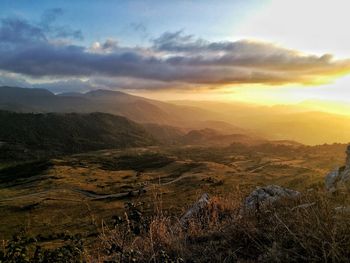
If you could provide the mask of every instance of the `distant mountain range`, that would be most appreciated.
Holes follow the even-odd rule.
[[[312,145],[328,143],[350,143],[350,119],[349,112],[344,111],[344,114],[336,114],[323,111],[311,110],[300,105],[283,105],[267,106],[248,104],[237,102],[222,102],[200,101],[173,101],[172,103],[182,106],[190,105],[202,109],[209,109],[217,114],[219,120],[228,123],[234,123],[240,127],[250,131],[255,131],[255,134],[273,140],[290,140]]]
[[[290,140],[308,144],[318,144],[338,142],[347,144],[350,140],[350,118],[344,115],[315,111],[296,105],[279,105],[271,107],[232,102],[228,103],[204,101],[187,101],[163,102],[132,95],[118,91],[102,90],[97,90],[84,93],[68,93],[56,95],[44,89],[33,89],[13,87],[0,87],[0,110],[5,110],[26,113],[32,112],[39,113],[48,113],[52,112],[61,113],[85,113],[100,112],[123,116],[135,122],[142,124],[149,134],[156,138],[158,142],[169,143],[177,143],[186,141],[182,136],[193,130],[202,131],[197,133],[196,141],[192,139],[192,143],[209,140],[210,138],[219,144],[227,141],[229,137],[219,137],[223,135],[235,135],[235,139],[243,135],[252,140],[260,140],[264,138],[271,140]],[[205,139],[199,139],[205,129],[214,130],[221,135],[217,137],[206,134]]]
[[[247,132],[243,129],[227,123],[216,121],[216,114],[210,111],[189,106],[180,106],[168,103],[152,100],[137,96],[130,95],[122,92],[105,90],[97,90],[86,93],[68,93],[56,95],[44,89],[33,89],[13,87],[0,87],[0,109],[5,110],[19,112],[38,112],[42,113],[55,112],[69,113],[72,112],[80,113],[103,112],[123,116],[138,123],[154,123],[187,128],[189,130],[193,129],[214,128],[223,133],[236,133]]]
[[[180,128],[169,126],[153,124],[144,124],[145,129],[161,144],[166,145],[187,145],[210,146],[227,146],[234,143],[239,143],[249,145],[253,145],[265,143],[269,141],[261,137],[243,134],[224,134],[213,129],[208,128],[195,130],[186,131]]]

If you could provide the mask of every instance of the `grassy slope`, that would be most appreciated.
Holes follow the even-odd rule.
[[[122,148],[136,146],[143,146],[153,144],[154,140],[142,127],[126,118],[102,113],[80,114],[70,113],[72,114],[21,114],[3,111],[0,111],[0,140],[11,145],[15,152],[18,147],[17,152],[25,152],[29,150],[38,151],[44,151],[47,153],[71,153],[110,148]],[[9,153],[3,150],[9,148],[5,146],[2,147],[2,158],[11,157]]]
[[[270,145],[258,146],[249,146],[236,145],[226,148],[179,147],[161,148],[156,147],[121,150],[107,150],[76,155],[55,159],[48,163],[34,163],[15,168],[8,168],[0,172],[0,233],[7,238],[20,226],[26,225],[35,233],[46,234],[65,231],[80,232],[87,236],[92,233],[97,233],[102,220],[109,222],[113,215],[120,213],[126,201],[145,202],[145,208],[150,214],[156,201],[154,197],[160,195],[162,208],[172,214],[178,215],[201,194],[205,192],[216,195],[238,194],[244,196],[258,185],[277,184],[299,190],[322,187],[324,174],[335,165],[343,163],[345,145],[310,147],[294,147]],[[32,173],[20,173],[24,169],[32,171]],[[7,180],[12,174],[13,180]],[[139,192],[140,188],[146,190]]]

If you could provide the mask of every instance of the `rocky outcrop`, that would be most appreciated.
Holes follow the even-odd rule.
[[[325,186],[327,190],[332,192],[336,190],[337,186],[339,181],[341,181],[341,172],[340,168],[336,168],[336,169],[330,172],[325,178]]]
[[[268,205],[272,205],[280,200],[287,198],[293,198],[297,197],[301,194],[297,191],[289,189],[276,185],[267,185],[269,186],[259,187],[246,197],[242,205],[238,211],[241,216],[245,216],[251,213],[254,213],[259,210],[262,209]],[[206,193],[204,193],[199,200],[192,205],[181,218],[179,222],[182,228],[187,228],[190,222],[196,221],[197,222],[205,222],[205,219],[209,212],[213,207],[210,206],[211,201],[210,196]],[[298,206],[292,209],[300,209],[307,208],[311,206],[315,205],[315,203],[311,203],[309,204],[303,204]]]
[[[253,191],[245,200],[242,208],[242,212],[254,212],[264,207],[264,206],[273,204],[278,201],[284,198],[293,198],[299,196],[300,194],[299,192],[276,185],[267,185],[269,186],[260,187]]]
[[[325,178],[325,186],[328,191],[333,192],[342,189],[349,189],[350,187],[350,144],[347,148],[346,153],[346,159],[345,166],[344,166],[337,168],[329,173]]]
[[[346,164],[345,166],[348,170],[350,167],[350,145],[348,145],[346,152],[346,156],[347,154],[346,159]]]
[[[199,200],[190,207],[184,215],[180,218],[180,225],[186,227],[190,221],[196,218],[199,218],[205,214],[205,211],[208,207],[210,200],[210,198],[208,194],[206,193],[204,193]]]

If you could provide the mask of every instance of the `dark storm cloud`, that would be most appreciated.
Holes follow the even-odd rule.
[[[335,72],[349,66],[347,61],[333,62],[330,56],[301,56],[294,54],[262,54],[257,52],[250,54],[228,54],[217,56],[172,56],[167,58],[138,51],[119,52],[115,50],[111,53],[96,53],[88,52],[84,47],[72,45],[52,45],[48,43],[39,43],[34,46],[5,51],[1,51],[0,69],[37,77],[48,76],[90,76],[94,75],[128,77],[166,81],[172,81],[207,84],[223,83],[276,83],[309,81],[313,76]]]
[[[182,31],[165,33],[153,41],[153,46],[141,48],[125,47],[119,46],[115,40],[110,39],[103,43],[96,42],[91,48],[57,41],[61,38],[79,38],[79,30],[73,30],[62,27],[55,26],[55,22],[63,11],[59,9],[48,11],[43,17],[41,26],[18,19],[1,19],[0,34],[0,70],[26,75],[37,78],[43,77],[60,78],[87,78],[114,79],[119,78],[119,86],[124,87],[126,83],[148,82],[159,87],[167,88],[176,85],[194,85],[213,86],[223,84],[262,83],[274,85],[292,83],[312,83],[318,81],[320,77],[330,76],[350,71],[350,60],[336,60],[330,55],[319,56],[302,54],[295,50],[288,49],[264,42],[251,41],[219,42],[211,42],[197,38],[192,35],[185,35]],[[80,82],[63,83],[78,86]],[[137,85],[146,88],[152,88],[148,85]],[[89,81],[88,85],[97,85]],[[124,80],[123,84],[120,79]]]
[[[266,76],[257,72],[253,74],[248,69],[230,69],[219,66],[205,66],[210,62],[197,59],[181,59],[174,61],[174,58],[166,59],[162,59],[151,56],[147,56],[137,53],[128,52],[119,54],[114,53],[102,54],[85,52],[84,48],[77,46],[54,46],[47,44],[43,44],[34,47],[23,49],[18,49],[1,54],[0,68],[7,71],[19,73],[36,77],[51,76],[89,76],[98,75],[131,77],[164,81],[176,81],[194,83],[213,83],[234,82],[271,81],[272,74]],[[217,63],[212,60],[210,63]],[[278,79],[275,75],[273,79]]]
[[[153,90],[172,89],[176,89],[180,87],[184,89],[189,88],[193,88],[193,86],[179,83],[172,83],[159,81],[131,78],[119,77],[115,78],[101,77],[92,77],[87,80],[73,79],[63,80],[59,80],[51,82],[45,82],[38,84],[34,84],[30,85],[25,82],[19,82],[16,80],[9,78],[5,81],[1,82],[1,75],[0,78],[0,86],[4,85],[13,86],[17,86],[37,88],[45,89],[49,90],[54,93],[75,92],[84,92],[92,90],[100,89],[111,90],[121,90],[125,89],[130,90]]]
[[[248,67],[255,68],[262,68],[268,70],[272,69],[281,71],[288,70],[301,70],[305,69],[314,70],[318,67],[326,69],[338,65],[344,65],[344,63],[334,63],[332,55],[328,54],[321,56],[309,55],[305,55],[295,50],[292,50],[277,46],[271,43],[245,40],[230,42],[226,41],[220,42],[211,42],[196,38],[192,35],[184,35],[181,30],[173,33],[167,32],[162,35],[158,38],[154,40],[154,48],[160,51],[167,52],[174,55],[168,60],[174,64],[207,65]],[[346,65],[349,61],[343,61]]]

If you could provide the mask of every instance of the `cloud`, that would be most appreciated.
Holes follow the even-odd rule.
[[[16,86],[46,89],[50,91],[55,93],[76,92],[83,92],[100,89],[109,90],[154,90],[173,89],[177,89],[180,87],[184,89],[194,88],[191,85],[178,83],[172,83],[159,81],[120,77],[113,78],[107,77],[91,77],[87,80],[83,80],[75,78],[73,79],[59,80],[34,84],[30,84],[26,82],[21,83],[12,79],[8,79],[6,83],[6,81],[1,82],[1,74],[0,77],[0,85]]]
[[[113,39],[107,39],[106,41],[102,43],[100,42],[94,42],[90,48],[89,51],[93,53],[107,53],[115,51],[119,50],[118,49],[118,41],[117,41]]]
[[[16,44],[26,44],[34,42],[39,43],[47,40],[46,36],[40,27],[29,23],[29,22],[23,19],[17,18],[5,18],[0,20],[0,44],[9,44],[7,43]]]
[[[77,92],[84,92],[96,89],[98,89],[99,88],[95,86],[90,83],[91,82],[87,80],[73,79],[69,79],[67,80],[61,80],[57,81],[34,84],[31,86],[34,88],[46,89],[54,93],[58,93]]]
[[[143,23],[140,22],[136,23],[130,23],[130,25],[131,29],[135,31],[137,33],[139,33],[142,38],[146,38],[150,35],[149,34],[148,30],[145,24]]]
[[[32,88],[32,85],[23,77],[17,74],[1,72],[0,70],[0,86],[19,87]]]
[[[82,40],[83,36],[81,31],[72,29],[68,26],[64,25],[56,25],[55,23],[57,18],[63,14],[63,10],[58,8],[52,9],[46,11],[43,16],[40,22],[38,23],[31,22],[25,19],[17,17],[9,17],[0,19],[0,48],[5,44],[10,44],[14,46],[23,46],[31,44],[39,45],[46,42],[50,40],[69,39]]]
[[[45,11],[42,16],[40,23],[39,23],[43,31],[50,35],[50,37],[57,38],[72,38],[77,40],[81,40],[83,39],[83,35],[81,31],[82,30],[75,30],[66,25],[57,25],[56,22],[58,18],[64,15],[64,10],[60,8],[53,8]]]
[[[153,40],[152,45],[147,47],[136,47],[120,46],[116,40],[108,39],[104,42],[96,42],[90,47],[56,41],[62,37],[75,38],[74,31],[64,30],[64,34],[59,32],[58,27],[53,26],[58,16],[63,13],[60,9],[48,11],[43,17],[41,26],[18,19],[7,19],[1,21],[0,32],[0,70],[25,75],[34,78],[48,78],[69,79],[65,82],[59,82],[63,86],[73,85],[79,89],[92,88],[99,85],[92,81],[97,79],[112,83],[122,88],[139,88],[150,89],[152,84],[159,88],[198,86],[212,87],[231,84],[258,83],[269,85],[280,85],[292,83],[309,84],[329,81],[339,75],[350,72],[350,60],[335,60],[331,54],[325,54],[320,56],[308,54],[278,46],[270,43],[250,40],[212,42],[190,35],[186,35],[181,31],[165,33]],[[73,82],[70,79],[91,79],[88,83]]]
[[[166,32],[157,38],[153,40],[154,48],[159,51],[176,52],[183,52],[204,51],[203,48],[210,43],[202,39],[197,39],[192,35],[185,35],[182,30],[174,32]]]
[[[45,10],[41,18],[41,24],[45,27],[49,25],[51,25],[56,21],[58,17],[62,16],[64,13],[63,9],[61,8],[51,8],[53,9],[49,9]]]

